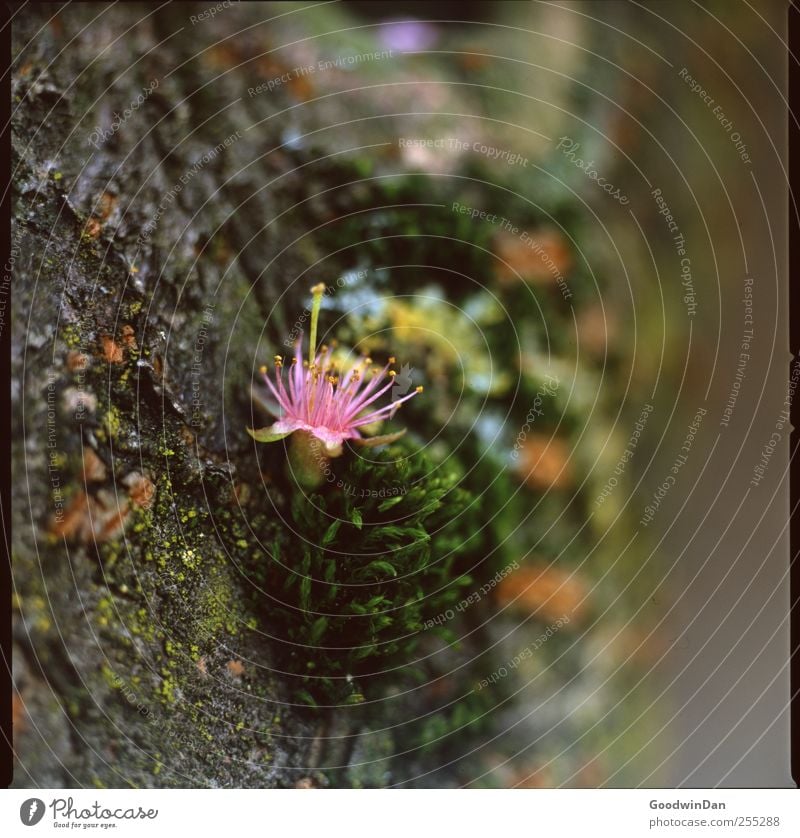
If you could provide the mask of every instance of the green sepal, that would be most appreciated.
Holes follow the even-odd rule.
[[[248,428],[246,429],[249,435],[257,442],[273,442],[278,441],[290,435],[294,431],[280,432],[275,432],[270,429],[274,426],[271,426],[255,430]]]

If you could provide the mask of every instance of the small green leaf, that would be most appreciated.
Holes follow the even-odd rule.
[[[372,643],[361,647],[353,652],[354,659],[359,660],[363,659],[370,656],[375,653],[376,648],[376,644]]]
[[[440,637],[451,646],[455,646],[458,643],[459,639],[458,635],[451,629],[444,626],[438,626],[431,629],[432,633],[433,634]]]
[[[329,526],[322,539],[321,544],[323,548],[328,546],[334,539],[342,522],[340,519],[335,521]]]
[[[375,570],[376,571],[380,571],[387,573],[393,577],[397,577],[397,572],[394,566],[387,561],[382,560],[378,560],[370,563],[365,569],[365,571]]]
[[[372,623],[372,631],[379,631],[393,624],[394,620],[390,617],[386,615],[382,615],[375,618]]]
[[[383,594],[380,594],[374,597],[373,597],[364,604],[367,609],[373,609],[384,602],[385,598]]]
[[[300,594],[299,592],[300,606],[302,609],[307,610],[309,606],[309,601],[312,579],[308,576],[303,576],[300,583]]]
[[[362,515],[359,509],[353,508],[350,514],[350,519],[356,528],[360,530],[362,529],[363,521]]]
[[[320,640],[326,629],[328,624],[328,619],[324,616],[320,616],[312,625],[309,633],[308,644],[311,645],[315,645]]]
[[[404,495],[399,495],[399,496],[387,499],[381,503],[378,507],[378,512],[383,512],[395,506],[404,500]]]
[[[296,694],[297,698],[306,704],[313,707],[317,707],[317,703],[311,695],[305,690],[299,690]]]
[[[272,426],[255,430],[248,428],[246,430],[251,437],[258,442],[272,442],[280,440],[290,435],[293,431],[283,432],[276,432],[272,431]]]

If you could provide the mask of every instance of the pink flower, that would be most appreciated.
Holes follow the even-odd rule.
[[[327,346],[316,353],[316,338],[318,315],[325,288],[318,284],[312,290],[311,330],[308,360],[302,360],[302,338],[298,340],[289,370],[285,374],[283,357],[275,355],[274,381],[268,376],[266,367],[261,367],[267,386],[280,408],[280,418],[269,427],[248,431],[255,440],[262,442],[278,441],[297,431],[306,432],[322,442],[328,457],[341,455],[344,440],[352,440],[358,444],[372,446],[388,443],[400,437],[405,431],[364,439],[360,429],[393,416],[398,407],[422,391],[421,386],[406,395],[378,408],[374,407],[375,402],[395,385],[396,372],[390,368],[394,357],[382,369],[371,367],[371,358],[363,357],[343,375],[333,365]]]

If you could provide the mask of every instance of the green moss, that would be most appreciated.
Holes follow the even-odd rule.
[[[459,571],[461,559],[471,550],[472,539],[463,527],[463,513],[472,496],[456,486],[456,474],[439,475],[431,460],[407,446],[397,446],[370,457],[371,463],[356,457],[335,461],[336,477],[324,490],[309,497],[297,490],[287,512],[289,525],[273,532],[270,557],[261,555],[259,565],[252,570],[269,592],[270,600],[254,603],[273,633],[282,639],[275,647],[280,668],[296,674],[296,697],[312,705],[326,701],[361,703],[367,690],[380,692],[397,679],[397,670],[412,661],[424,621],[458,600],[460,590],[472,580]],[[369,675],[369,687],[360,685],[359,678]]]

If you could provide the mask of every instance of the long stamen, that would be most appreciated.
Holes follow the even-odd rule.
[[[353,427],[358,427],[375,422],[377,419],[391,418],[400,405],[404,403],[423,391],[423,387],[419,386],[411,393],[395,401],[364,416],[360,417],[351,423]]]
[[[284,385],[282,376],[283,362],[283,358],[279,355],[275,355],[274,360],[276,372],[276,380],[279,392],[287,404],[292,404],[292,400],[286,390]]]
[[[346,421],[352,420],[363,409],[374,402],[382,395],[394,385],[394,376],[388,376],[388,381],[383,377],[387,374],[388,366],[382,370],[374,369],[372,378],[355,398],[351,402],[348,406],[345,416]]]

